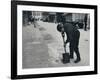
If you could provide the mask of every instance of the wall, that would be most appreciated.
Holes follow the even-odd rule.
[[[10,6],[10,0],[0,0],[0,80],[10,80],[10,67],[11,63],[10,65],[11,59],[10,61],[11,57],[10,58],[11,51],[10,53],[11,49],[10,51],[11,47],[10,49],[11,45],[10,47],[11,43],[11,24],[10,26],[11,21]],[[48,78],[34,79],[30,79],[33,80],[100,80],[100,74],[96,75],[92,75],[78,76],[60,77],[52,78]],[[99,15],[100,13],[100,4],[99,6],[100,0],[35,0],[38,1],[53,2],[63,3],[67,3],[82,4],[87,4],[98,5],[99,10],[98,13]],[[99,50],[98,54],[98,57],[100,56],[100,45],[98,45],[98,52]],[[98,67],[100,67],[100,59],[98,58]],[[100,27],[98,27],[98,34],[100,34],[100,30],[99,32],[100,28],[99,30]],[[98,21],[100,21],[100,14],[98,17]],[[99,36],[98,41],[100,41],[100,37]],[[100,23],[97,24],[100,26]],[[100,72],[100,68],[99,69],[99,74]],[[100,42],[97,43],[100,44]],[[28,78],[27,80],[29,80]]]

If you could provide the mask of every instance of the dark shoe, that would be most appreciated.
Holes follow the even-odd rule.
[[[75,60],[74,63],[77,63],[81,61],[81,59],[79,58]]]

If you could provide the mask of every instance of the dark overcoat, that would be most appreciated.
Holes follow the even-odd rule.
[[[77,30],[77,27],[74,25],[70,23],[65,23],[63,27],[64,27],[64,31],[66,32],[67,36],[67,40],[69,41],[73,40],[74,36],[73,36],[75,31]]]

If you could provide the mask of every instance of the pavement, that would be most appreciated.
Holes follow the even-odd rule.
[[[70,63],[64,64],[61,62],[62,57],[62,53],[64,53],[63,44],[62,38],[60,33],[58,32],[56,28],[57,24],[53,23],[51,23],[39,21],[38,23],[37,21],[37,26],[35,29],[33,24],[31,24],[27,26],[23,26],[22,36],[23,40],[22,39],[23,45],[22,43],[23,51],[23,68],[37,68],[54,67],[64,67],[71,66],[69,67],[78,66],[88,66],[90,62],[89,59],[90,59],[89,56],[90,55],[89,48],[89,40],[90,42],[89,37],[90,33],[88,29],[88,31],[84,31],[83,29],[78,30],[80,31],[80,36],[79,49],[81,57],[81,61],[79,63],[75,64],[74,61],[76,59],[76,55],[74,53],[74,59],[71,59]],[[67,44],[67,52],[69,52],[69,44]]]

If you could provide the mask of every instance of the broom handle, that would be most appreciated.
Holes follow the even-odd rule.
[[[65,37],[65,33],[62,33],[63,42],[64,46],[64,50],[66,54],[66,46],[64,38]]]

